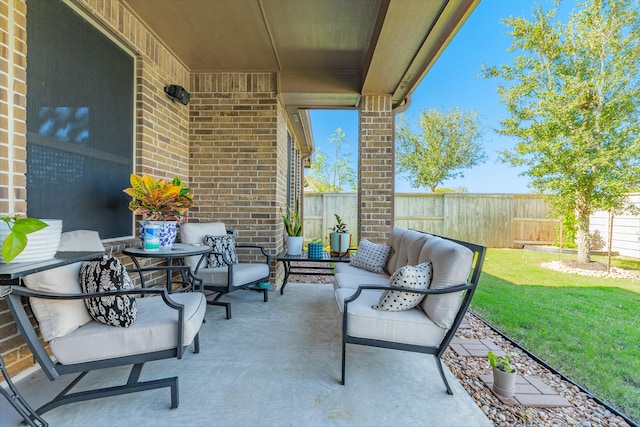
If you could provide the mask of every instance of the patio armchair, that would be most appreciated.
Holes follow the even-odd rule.
[[[203,289],[217,293],[212,300],[206,300],[209,305],[225,306],[227,320],[232,317],[230,304],[219,299],[229,293],[241,289],[245,289],[262,292],[264,302],[268,302],[268,288],[262,288],[257,285],[270,279],[270,256],[263,246],[255,245],[236,245],[234,236],[229,233],[223,222],[210,222],[208,223],[185,223],[180,226],[180,238],[182,243],[199,244],[207,244],[213,247],[206,263],[198,267],[199,257],[186,257],[186,264],[192,269],[192,273],[203,281]],[[251,262],[241,262],[242,256],[253,254],[261,261]],[[237,250],[246,250],[249,254],[242,253],[238,258]]]
[[[195,353],[199,352],[198,334],[203,321],[206,308],[203,292],[187,292],[168,294],[167,289],[131,288],[93,292],[82,292],[80,273],[83,262],[76,263],[27,275],[22,279],[25,286],[12,286],[6,300],[19,330],[47,378],[53,382],[64,374],[80,373],[61,393],[36,411],[41,414],[64,404],[147,390],[169,387],[171,392],[171,408],[176,408],[179,402],[177,377],[139,381],[144,362],[170,358],[181,359],[187,347],[193,344]],[[131,295],[135,296],[135,311],[133,323],[126,327],[102,323],[91,316],[84,300],[100,301],[100,304],[109,304],[110,297],[127,298]],[[75,386],[92,370],[132,365],[128,380],[122,385],[72,392]],[[105,253],[97,232],[82,230],[62,234],[58,252],[86,252]],[[44,342],[48,343],[51,357],[38,336],[23,303],[23,297],[28,298]],[[114,260],[104,258],[108,265],[117,264]]]

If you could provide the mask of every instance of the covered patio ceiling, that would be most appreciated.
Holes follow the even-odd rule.
[[[417,86],[476,6],[480,0],[121,0],[178,57],[191,72],[277,72],[279,93],[297,138],[310,151],[314,149],[308,113],[308,109],[358,109],[361,94],[391,94],[394,107],[400,106]]]

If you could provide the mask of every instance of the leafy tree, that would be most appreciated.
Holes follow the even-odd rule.
[[[453,109],[448,112],[441,112],[435,109],[421,111],[417,125],[420,129],[420,133],[414,133],[413,128],[403,114],[399,116],[396,134],[396,168],[399,173],[405,173],[409,175],[410,183],[413,188],[425,187],[436,193],[437,186],[446,180],[464,176],[463,171],[484,162],[486,157],[479,141],[483,134],[477,111],[465,112],[460,109]]]
[[[640,185],[640,31],[637,0],[589,0],[580,4],[576,12],[571,13],[564,25],[557,18],[558,1],[548,12],[536,6],[531,20],[521,17],[512,17],[504,20],[513,40],[511,51],[518,52],[511,65],[484,66],[484,77],[499,79],[498,91],[510,114],[502,123],[498,133],[514,137],[517,141],[515,147],[503,153],[503,160],[515,166],[524,166],[534,188],[552,195],[552,207],[561,217],[574,216],[577,227],[578,258],[580,262],[590,262],[589,216],[596,210],[622,209],[627,206],[626,193]]]
[[[346,141],[346,135],[341,128],[336,128],[327,141],[330,144],[334,144],[335,148],[333,159],[329,158],[322,150],[316,150],[312,157],[309,176],[313,178],[313,182],[317,192],[335,192],[354,191],[357,187],[357,174],[349,162],[352,153],[344,153],[343,150],[349,145]]]

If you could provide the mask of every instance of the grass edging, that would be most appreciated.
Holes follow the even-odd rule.
[[[527,349],[518,342],[509,337],[509,336],[470,309],[468,311],[495,332],[503,337],[526,354],[529,357],[554,374],[559,376],[562,380],[567,382],[576,387],[582,392],[599,404],[605,407],[611,412],[625,420],[631,427],[640,427],[636,422],[632,420],[626,415],[609,403],[604,401],[586,389],[581,385],[569,378],[564,374],[551,366],[545,361]]]

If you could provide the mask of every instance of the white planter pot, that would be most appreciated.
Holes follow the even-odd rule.
[[[10,263],[37,262],[52,259],[57,251],[62,231],[62,220],[56,219],[42,219],[48,226],[38,231],[27,234],[27,244],[24,250],[16,257]],[[10,230],[5,222],[0,222],[0,244],[3,243]],[[0,255],[0,263],[6,264],[5,258]]]
[[[494,381],[493,386],[493,390],[498,394],[502,396],[508,397],[512,397],[515,392],[515,384],[517,375],[516,372],[508,373],[495,368],[493,368],[493,377]]]
[[[286,239],[287,254],[290,255],[297,256],[302,254],[303,243],[304,239],[303,236],[287,236]]]
[[[349,249],[350,245],[350,241],[351,235],[350,233],[343,233],[331,232],[330,235],[330,240],[331,252],[343,255],[347,253]]]

